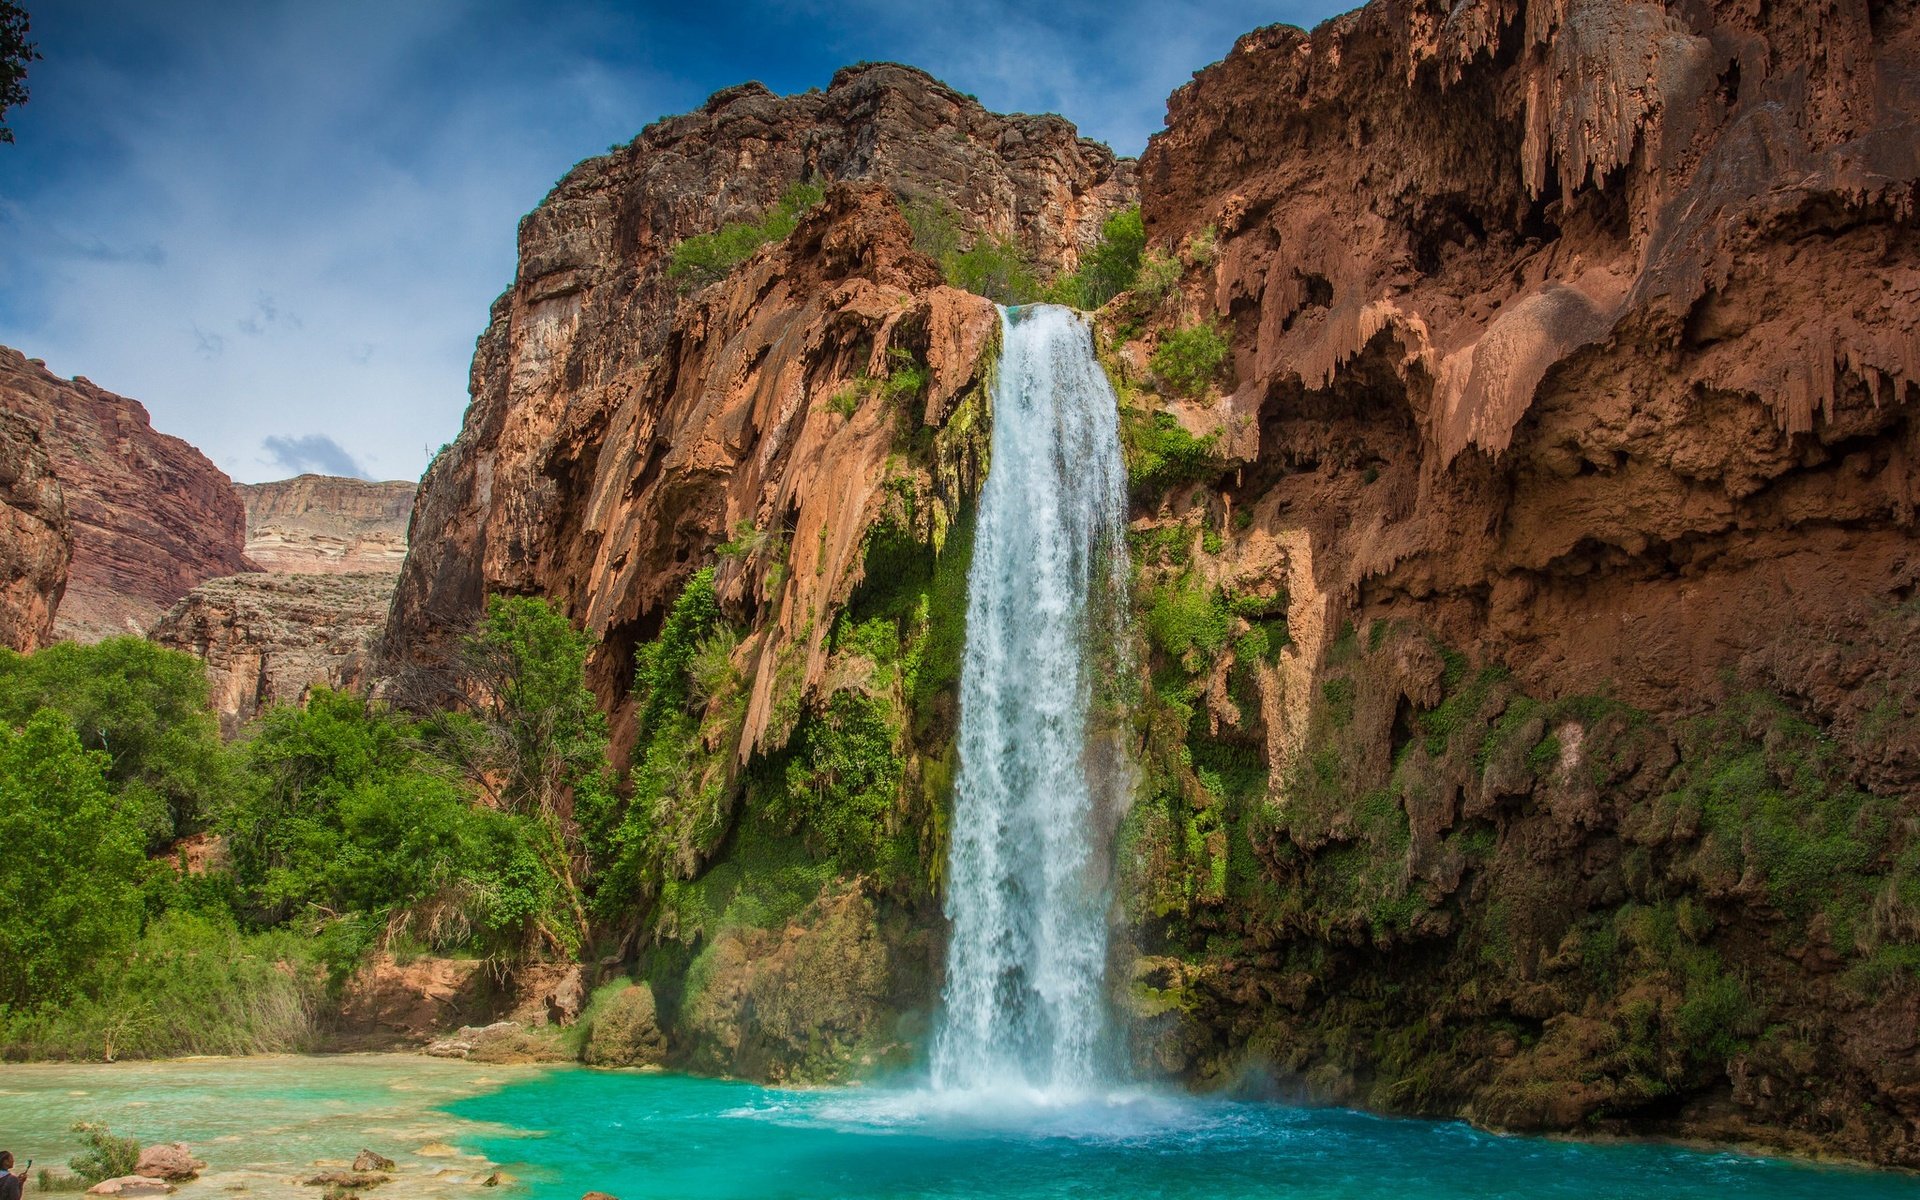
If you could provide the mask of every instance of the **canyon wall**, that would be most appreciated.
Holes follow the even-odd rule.
[[[1224,1082],[1257,1065],[1320,1097],[1527,1128],[1661,1130],[1918,1164],[1920,938],[1920,686],[1914,467],[1920,448],[1920,32],[1910,6],[1380,0],[1314,30],[1260,29],[1175,94],[1139,169],[1149,239],[1182,257],[1184,276],[1167,295],[1123,298],[1102,319],[1137,445],[1184,456],[1137,488],[1138,604],[1155,686],[1142,741],[1149,783],[1126,828],[1121,869],[1138,948],[1127,992],[1143,1064]],[[1203,325],[1223,333],[1228,353],[1208,387],[1177,396],[1163,352]]]
[[[0,347],[0,411],[19,417],[38,430],[53,477],[60,482],[72,531],[72,554],[67,586],[54,619],[55,636],[86,641],[147,630],[179,598],[201,580],[253,569],[245,554],[244,511],[228,477],[188,443],[153,430],[146,410],[138,402],[100,389],[84,378],[63,381],[17,351]]]
[[[754,85],[718,93],[701,112],[660,122],[627,147],[577,167],[521,226],[521,269],[477,348],[466,425],[424,478],[387,634],[387,694],[406,704],[444,703],[458,680],[443,670],[490,593],[544,594],[598,638],[588,679],[612,716],[615,757],[633,769],[612,833],[605,813],[579,814],[599,874],[594,901],[656,998],[673,1062],[772,1078],[832,1078],[908,1055],[938,979],[939,816],[949,778],[967,549],[966,504],[984,469],[988,377],[1000,325],[991,303],[943,284],[941,268],[918,250],[900,200],[944,199],[961,236],[1008,238],[1049,269],[1070,265],[1106,219],[1133,200],[1131,168],[1054,117],[997,117],[917,71],[881,64],[842,71],[826,92],[779,98]],[[826,187],[795,229],[704,287],[668,275],[676,244],[759,212],[800,179]]]
[[[299,703],[313,687],[352,688],[365,681],[371,654],[382,632],[395,577],[391,571],[347,572],[331,570],[311,573],[257,572],[213,579],[197,585],[159,620],[148,638],[159,645],[195,655],[206,664],[212,704],[229,739],[264,708],[275,703]]]
[[[0,413],[0,647],[29,653],[52,639],[55,614],[66,585],[72,553],[72,531],[62,490],[53,475],[38,429],[29,421],[9,413]]]
[[[1920,671],[1913,518],[1920,279],[1916,274],[1916,28],[1911,8],[1528,0],[1381,0],[1315,30],[1260,29],[1177,93],[1137,172],[1149,241],[1177,267],[1099,313],[1100,348],[1119,395],[1132,479],[1140,785],[1116,840],[1116,1000],[1141,1071],[1525,1128],[1674,1132],[1920,1165]],[[466,426],[424,479],[384,648],[389,695],[423,705],[448,696],[444,668],[490,592],[545,595],[600,639],[589,670],[632,778],[600,894],[618,954],[651,987],[674,1062],[775,1078],[835,1077],[908,1057],[937,984],[941,884],[971,492],[984,468],[994,315],[917,253],[891,194],[946,196],[969,229],[1012,235],[1048,270],[1069,267],[1136,176],[1055,118],[997,118],[916,72],[886,65],[845,70],[826,92],[780,98],[749,84],[574,170],[522,225],[520,270],[477,347]],[[793,234],[684,295],[666,270],[676,243],[760,211],[800,178],[837,183]]]
[[[194,654],[206,663],[213,704],[227,736],[234,736],[254,715],[273,703],[299,703],[312,687],[350,688],[366,682],[406,549],[406,528],[416,489],[404,481],[379,482],[306,474],[291,479],[234,487],[247,513],[247,554],[259,571],[210,580],[196,586],[163,616],[149,636],[160,645]]]

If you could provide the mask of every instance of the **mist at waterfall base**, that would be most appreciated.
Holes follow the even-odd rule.
[[[1197,1098],[1124,1082],[1105,1001],[1107,948],[1102,826],[1126,777],[1100,754],[1095,702],[1104,681],[1124,672],[1125,484],[1114,401],[1083,321],[1069,310],[1043,306],[1004,314],[990,465],[976,522],[962,678],[959,752],[948,868],[949,960],[942,1003],[925,1080],[859,1088],[786,1091],[716,1080],[564,1071],[449,1106],[455,1115],[496,1126],[522,1126],[536,1113],[536,1138],[480,1138],[479,1148],[520,1177],[534,1197],[572,1200],[588,1187],[622,1197],[1169,1197],[1480,1198],[1916,1196],[1912,1179],[1645,1144],[1596,1145],[1494,1136],[1462,1124],[1383,1119],[1346,1111]]]

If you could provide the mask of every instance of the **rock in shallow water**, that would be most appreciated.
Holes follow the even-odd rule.
[[[353,1161],[352,1169],[357,1172],[392,1171],[396,1166],[395,1161],[369,1149],[363,1149]]]
[[[193,1180],[208,1164],[195,1158],[184,1143],[170,1143],[146,1146],[140,1153],[135,1171],[136,1176],[172,1181]]]

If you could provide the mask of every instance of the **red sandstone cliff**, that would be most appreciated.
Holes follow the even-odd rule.
[[[1919,39],[1910,9],[1873,5],[1656,4],[1589,0],[1476,0],[1468,4],[1376,3],[1306,34],[1280,26],[1256,32],[1170,99],[1168,125],[1142,160],[1143,212],[1153,237],[1172,243],[1212,225],[1218,256],[1185,297],[1190,311],[1224,319],[1233,334],[1232,390],[1214,419],[1259,432],[1235,447],[1252,462],[1229,500],[1311,540],[1311,589],[1344,615],[1409,613],[1551,690],[1609,678],[1622,698],[1663,710],[1685,707],[1714,673],[1870,606],[1909,597],[1920,576],[1913,550],[1920,373],[1920,235],[1913,220],[1920,155]]]
[[[804,403],[824,370],[854,371],[851,332],[896,323],[869,298],[806,290],[771,267],[682,300],[665,274],[667,252],[684,238],[757,213],[797,180],[869,180],[909,195],[946,197],[971,227],[1017,238],[1037,260],[1070,265],[1106,216],[1132,200],[1132,167],[1055,117],[999,116],[911,68],[883,64],[843,69],[826,91],[778,98],[754,83],[715,94],[699,112],[658,122],[625,148],[578,165],[521,225],[517,283],[497,301],[473,361],[472,400],[460,438],[428,468],[413,519],[413,543],[394,603],[388,646],[399,660],[433,663],[474,620],[488,591],[548,593],[607,641],[595,662],[596,686],[610,704],[624,693],[632,645],[653,628],[687,574],[737,519],[764,518],[794,485],[772,480],[778,463],[792,457],[797,469],[851,476],[849,466],[810,460],[831,447],[814,443],[792,456]],[[911,280],[855,243],[826,248],[836,262],[892,287],[930,287],[924,264]],[[955,300],[923,303],[910,317],[938,354],[957,354]],[[721,350],[746,322],[751,355]],[[865,229],[898,232],[876,213],[864,212]],[[972,362],[937,364],[944,382]],[[728,472],[751,461],[755,474],[728,483]],[[967,345],[978,338],[979,312],[968,317]],[[858,317],[830,318],[829,309],[851,304]]]
[[[15,350],[0,348],[0,411],[21,417],[39,429],[53,475],[62,486],[73,530],[72,571],[53,626],[57,635],[86,640],[145,630],[193,585],[208,578],[254,569],[244,555],[245,513],[228,477],[185,441],[154,431],[143,405],[100,389],[83,378],[63,381]]]
[[[1206,479],[1154,498],[1142,594],[1161,598],[1213,587],[1239,604],[1215,653],[1155,652],[1156,678],[1186,681],[1196,716],[1161,708],[1146,753],[1174,784],[1139,809],[1128,872],[1146,951],[1135,972],[1185,1009],[1141,1008],[1160,1065],[1227,1076],[1247,1057],[1292,1072],[1318,1095],[1525,1127],[1643,1129],[1761,1140],[1914,1165],[1920,982],[1892,964],[1914,954],[1913,832],[1920,787],[1920,557],[1913,514],[1920,495],[1920,29],[1912,6],[1566,0],[1380,0],[1314,30],[1260,29],[1177,93],[1140,167],[1149,236],[1189,263],[1172,295],[1115,305],[1113,361],[1135,405],[1172,412],[1215,456]],[[1211,320],[1228,332],[1231,360],[1201,398],[1157,398],[1147,355],[1176,329]]]
[[[1117,891],[1138,922],[1129,1005],[1153,1067],[1218,1080],[1254,1061],[1333,1098],[1531,1127],[1677,1130],[1915,1163],[1919,917],[1914,798],[1920,791],[1920,566],[1913,554],[1916,369],[1916,31],[1911,9],[1871,5],[1379,0],[1314,32],[1262,29],[1177,94],[1139,172],[1150,235],[1186,265],[1170,294],[1120,300],[1102,319],[1131,429],[1163,410],[1204,440],[1172,488],[1141,488],[1136,566],[1153,687],[1141,694],[1142,788],[1118,842]],[[607,707],[626,717],[633,658],[687,578],[738,528],[792,554],[728,556],[717,576],[747,694],[736,726],[708,701],[685,775],[661,800],[656,837],[680,847],[673,878],[692,881],[725,846],[738,801],[708,756],[776,758],[802,709],[871,685],[877,663],[827,641],[896,465],[915,494],[956,501],[973,460],[905,462],[879,408],[821,409],[893,345],[930,366],[922,421],[950,435],[991,333],[985,304],[938,287],[881,192],[841,189],[790,238],[706,290],[677,301],[661,274],[674,241],[762,207],[800,174],[910,188],[945,179],[970,217],[1061,263],[1125,191],[1130,174],[1053,124],[991,118],[911,71],[846,71],[827,94],[781,99],[738,88],[575,171],[522,227],[520,275],[479,343],[466,428],[425,479],[387,645],[397,659],[433,664],[491,591],[546,593],[604,639],[591,668]],[[1147,363],[1173,330],[1215,319],[1232,347],[1216,387],[1175,401]],[[914,745],[889,821],[939,845],[937,747]],[[765,983],[770,930],[714,938],[727,978],[698,1020]],[[650,910],[660,937],[703,937]],[[741,1040],[728,1009],[709,1041]]]
[[[72,532],[62,491],[52,474],[37,428],[23,418],[0,412],[0,646],[28,653],[52,639],[55,612],[66,584],[72,551]]]

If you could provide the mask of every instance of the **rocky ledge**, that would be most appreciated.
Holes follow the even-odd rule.
[[[195,587],[157,622],[149,638],[162,646],[191,653],[206,663],[213,703],[228,737],[272,702],[299,702],[312,687],[348,688],[359,682],[366,673],[369,649],[381,635],[395,576],[378,573],[282,575],[253,573],[210,580]]]

